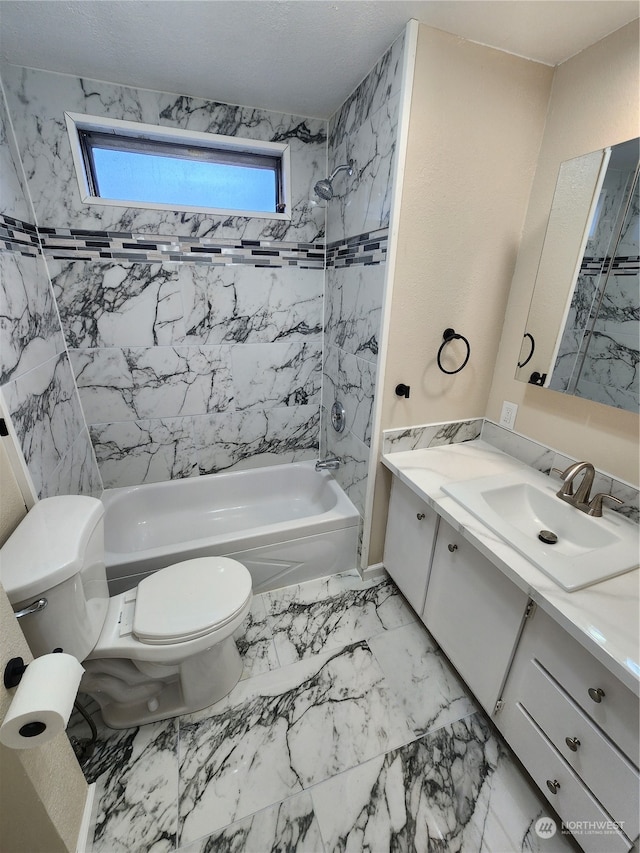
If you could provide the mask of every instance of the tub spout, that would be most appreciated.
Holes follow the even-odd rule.
[[[320,460],[316,461],[315,469],[316,471],[327,470],[336,470],[340,467],[341,463],[338,458],[328,458],[330,459]]]

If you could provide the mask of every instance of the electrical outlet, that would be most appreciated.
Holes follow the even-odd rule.
[[[499,423],[506,428],[512,430],[514,429],[518,406],[517,404],[508,401],[504,401],[503,404]]]

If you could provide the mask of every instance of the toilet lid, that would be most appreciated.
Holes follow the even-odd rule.
[[[251,575],[244,565],[234,560],[222,557],[204,557],[177,563],[158,571],[141,581],[138,586],[133,624],[133,632],[143,642],[151,644],[165,644],[182,642],[202,636],[232,620],[246,603],[251,594]]]

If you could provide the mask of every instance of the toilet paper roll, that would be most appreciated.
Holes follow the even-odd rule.
[[[40,656],[28,665],[0,728],[0,742],[11,749],[25,749],[40,746],[48,742],[65,729],[70,716],[84,669],[75,657],[61,652]]]

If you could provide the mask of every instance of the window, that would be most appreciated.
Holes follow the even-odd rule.
[[[210,212],[289,219],[286,195],[288,164],[288,145],[242,139],[66,113],[81,195],[85,203]]]

